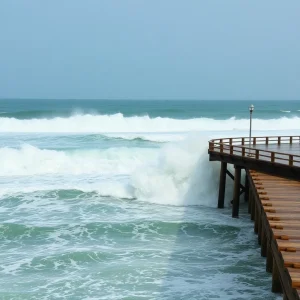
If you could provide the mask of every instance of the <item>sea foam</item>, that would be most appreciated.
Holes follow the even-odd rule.
[[[216,198],[219,164],[209,163],[207,155],[207,143],[208,137],[200,137],[195,134],[187,137],[184,141],[169,143],[158,149],[144,148],[112,148],[105,150],[86,150],[66,151],[46,150],[28,145],[22,145],[19,149],[5,148],[0,148],[0,172],[2,187],[1,191],[2,195],[17,193],[27,193],[36,191],[59,190],[80,190],[84,192],[96,192],[101,196],[134,199],[161,204],[174,205],[195,205],[200,204],[210,206],[216,204],[211,200]],[[14,178],[14,182],[18,180],[18,185],[12,184],[12,179],[8,178]]]
[[[0,131],[5,132],[25,132],[29,133],[64,132],[74,132],[78,133],[93,132],[98,132],[104,135],[131,139],[135,137],[145,137],[150,136],[154,140],[160,140],[163,135],[166,140],[179,136],[181,140],[165,144],[158,148],[148,148],[129,146],[100,149],[54,150],[44,149],[28,144],[24,144],[17,148],[0,147],[0,164],[1,194],[5,195],[18,192],[28,192],[54,190],[80,190],[86,192],[96,192],[101,196],[132,199],[170,205],[203,205],[214,206],[217,195],[219,164],[209,162],[207,152],[209,139],[213,137],[243,136],[248,134],[249,120],[238,120],[233,118],[225,120],[203,119],[205,118],[184,120],[164,118],[134,117],[125,117],[121,114],[114,115],[79,115],[67,118],[21,120],[5,118],[0,118]],[[276,134],[288,135],[299,131],[300,127],[299,117],[268,120],[253,119],[253,131],[256,135],[259,129],[261,135],[270,135],[270,129]],[[227,189],[230,194],[232,189]]]
[[[38,119],[23,120],[12,118],[0,118],[0,132],[51,133],[62,133],[66,132],[71,133],[100,133],[105,134],[118,133],[122,134],[137,133],[165,133],[182,132],[205,131],[236,130],[248,130],[249,126],[249,120],[232,118],[224,120],[218,120],[210,118],[180,119],[163,118],[159,117],[155,118],[151,118],[148,116],[124,117],[121,113],[112,115],[92,115],[88,114],[82,115],[76,115],[66,118]],[[261,119],[253,119],[253,130],[283,130],[300,129],[300,117],[287,118],[286,116],[278,119],[271,119],[267,120]]]

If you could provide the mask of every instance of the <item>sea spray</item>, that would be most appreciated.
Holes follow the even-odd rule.
[[[0,148],[0,163],[3,167],[0,171],[0,176],[18,176],[19,183],[17,187],[7,184],[3,186],[2,192],[31,192],[39,190],[63,189],[89,191],[96,191],[99,195],[133,199],[169,205],[199,205],[214,206],[217,193],[219,163],[209,163],[207,153],[207,142],[208,138],[194,134],[187,137],[184,141],[167,144],[160,149],[124,148],[104,150],[59,151],[39,149],[30,145],[23,145],[18,149]],[[29,184],[27,180],[19,176],[36,176],[35,184]],[[38,175],[43,175],[42,179]]]
[[[113,133],[118,134],[131,133],[164,133],[181,132],[204,131],[222,131],[236,130],[234,131],[248,130],[249,126],[249,119],[237,119],[233,117],[225,120],[219,120],[211,118],[177,119],[157,117],[153,118],[146,116],[124,117],[122,113],[111,115],[93,115],[89,114],[81,115],[76,115],[64,118],[60,117],[45,119],[30,119],[26,120],[11,118],[0,118],[0,132],[49,133],[99,133],[106,134]],[[290,118],[284,117],[277,119],[271,119],[267,120],[253,118],[253,130],[291,130],[300,129],[300,117],[294,117]]]
[[[207,150],[207,139],[194,135],[181,142],[167,144],[161,150],[157,160],[152,162],[152,164],[143,165],[142,168],[136,170],[132,177],[132,184],[135,190],[136,198],[146,201],[162,204],[175,205],[213,205],[212,200],[215,196],[215,189],[218,165],[208,163]]]

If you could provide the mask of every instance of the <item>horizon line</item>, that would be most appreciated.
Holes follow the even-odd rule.
[[[134,98],[113,98],[109,99],[105,98],[36,98],[38,97],[31,98],[25,97],[27,98],[9,97],[0,97],[0,101],[3,100],[46,100],[53,101],[51,100],[73,101],[81,100],[94,101],[300,101],[300,97],[299,99],[197,99],[193,98],[187,99],[181,99],[176,98],[174,99],[168,98],[162,99],[164,98],[157,98],[153,99],[149,98],[140,98],[142,99]]]

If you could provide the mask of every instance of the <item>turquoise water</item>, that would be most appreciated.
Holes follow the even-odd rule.
[[[271,292],[271,276],[265,272],[265,260],[260,257],[260,252],[246,206],[242,203],[240,219],[231,219],[229,205],[223,210],[216,210],[219,164],[208,162],[207,142],[210,137],[247,135],[249,123],[248,103],[233,101],[159,101],[15,100],[0,100],[0,261],[0,299],[275,299],[279,298]],[[300,101],[261,101],[254,103],[255,107],[253,125],[254,135],[279,133],[286,134],[300,134]],[[231,199],[232,183],[228,181],[226,200],[227,205]]]
[[[180,119],[200,118],[203,117],[218,119],[224,119],[234,117],[239,118],[248,118],[248,106],[253,103],[255,107],[255,115],[261,119],[276,118],[287,115],[292,116],[300,116],[300,110],[299,101],[204,101],[192,101],[188,100],[184,101],[161,100],[151,101],[141,101],[131,100],[131,101],[117,100],[34,100],[4,99],[0,101],[0,112],[3,117],[12,117],[20,119],[43,118],[55,117],[59,116],[66,117],[75,113],[108,114],[115,114],[121,112],[125,117],[135,116],[166,117]]]

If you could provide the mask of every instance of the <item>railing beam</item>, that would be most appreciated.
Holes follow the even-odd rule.
[[[268,161],[272,163],[276,163],[285,164],[291,167],[299,166],[300,162],[300,155],[291,154],[260,149],[254,149],[250,147],[245,146],[249,138],[242,137],[237,138],[215,139],[209,141],[209,151],[214,152],[218,152],[228,154],[236,156],[246,157],[246,153],[250,153],[251,149],[255,152],[255,159],[262,159]],[[275,142],[279,145],[283,143],[288,144],[292,144],[299,141],[300,144],[300,136],[271,136],[266,137],[253,137],[253,145],[260,144],[265,142],[265,146]]]

